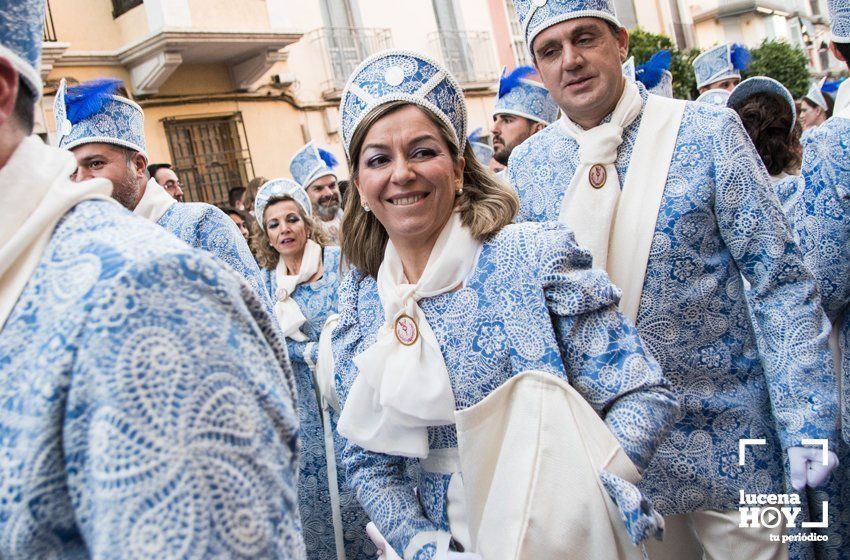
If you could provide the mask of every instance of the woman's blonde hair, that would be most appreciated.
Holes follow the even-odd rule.
[[[261,268],[273,270],[277,267],[281,256],[272,246],[265,227],[257,227],[257,234],[251,237],[253,251]],[[293,197],[286,195],[271,198],[266,206],[266,210],[276,203],[289,200],[294,202],[300,216],[306,227],[307,237],[324,248],[330,241],[329,236],[318,222],[306,213],[301,205]],[[263,224],[268,223],[263,218]]]
[[[470,144],[466,143],[463,155],[465,162],[463,177],[463,192],[455,198],[455,209],[460,212],[462,222],[477,241],[485,242],[514,220],[519,208],[519,200],[515,192],[496,178],[494,174],[477,160]],[[385,229],[372,212],[365,212],[362,208],[361,199],[356,188],[350,188],[346,201],[340,231],[341,250],[346,262],[367,274],[376,277],[381,264],[389,237]],[[353,134],[350,146],[350,170],[352,185],[359,178],[359,157],[367,132],[378,120],[395,111],[410,104],[404,101],[397,101],[383,105],[363,120]],[[458,143],[448,126],[425,109],[421,109],[438,128],[449,147],[453,161],[457,162],[461,156]]]

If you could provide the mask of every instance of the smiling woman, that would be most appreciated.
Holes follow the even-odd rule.
[[[352,265],[376,278],[388,239],[392,237],[416,254],[420,273],[440,232],[455,209],[463,222],[480,241],[486,240],[512,221],[518,209],[518,198],[478,162],[470,146],[466,143],[461,158],[461,148],[453,131],[439,118],[415,105],[400,100],[383,105],[365,119],[353,136],[350,153],[360,155],[351,159],[352,180],[356,188],[347,199],[341,246],[344,254]]]
[[[588,557],[611,557],[607,544],[583,545],[594,526],[638,543],[658,527],[650,509],[633,486],[676,414],[677,406],[656,363],[644,351],[636,332],[616,310],[618,292],[603,273],[590,269],[590,255],[577,246],[569,230],[558,224],[511,224],[517,210],[517,196],[479,163],[466,140],[466,108],[462,90],[448,71],[427,57],[406,51],[387,51],[362,62],[342,96],[342,134],[355,188],[346,202],[340,247],[354,268],[340,286],[339,323],[333,334],[334,371],[342,409],[337,431],[348,440],[343,457],[352,488],[379,532],[370,532],[380,549],[390,547],[406,558],[460,558],[456,553],[475,550],[462,558],[566,557],[570,548],[578,545]],[[467,520],[487,518],[474,490],[502,497],[501,484],[514,484],[525,475],[510,464],[499,465],[514,481],[481,474],[496,465],[477,461],[494,449],[470,452],[464,443],[485,441],[519,451],[523,441],[497,442],[487,437],[472,437],[456,418],[474,416],[496,398],[511,408],[540,400],[526,393],[538,382],[573,395],[588,410],[601,437],[612,445],[603,455],[622,457],[622,464],[570,463],[587,476],[569,481],[588,493],[570,504],[584,519],[555,518],[538,533],[529,528],[533,549],[515,550],[514,534],[487,523],[474,526]],[[531,495],[488,506],[493,511],[551,511],[552,501],[537,510],[521,499],[538,500]],[[612,484],[607,491],[630,521],[628,527],[616,516],[608,518],[600,476]],[[538,435],[553,443],[561,433],[582,433],[549,418],[563,429]],[[417,461],[422,472],[417,484],[406,474],[408,459]],[[630,371],[610,384],[600,377],[620,369]],[[547,422],[532,426],[507,425],[528,434]],[[525,409],[514,418],[537,418],[539,414]],[[563,536],[564,527],[575,527],[572,540]],[[560,440],[555,449],[576,449]],[[486,417],[477,426],[500,422]],[[549,469],[556,479],[564,473]]]

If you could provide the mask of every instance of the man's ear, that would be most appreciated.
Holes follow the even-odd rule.
[[[620,27],[618,31],[617,36],[618,50],[620,55],[620,60],[622,64],[627,60],[629,49],[629,36],[628,31],[624,27]]]
[[[132,157],[132,164],[137,176],[142,177],[147,177],[147,168],[148,162],[146,157],[140,152],[135,152]]]
[[[15,105],[16,105],[20,83],[19,76],[17,71],[8,59],[0,57],[0,126],[5,125],[9,120],[14,118]]]
[[[536,121],[534,121],[531,131],[533,135],[545,129],[547,126],[546,124]]]

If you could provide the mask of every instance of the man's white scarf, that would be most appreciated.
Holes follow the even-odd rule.
[[[36,268],[58,222],[69,210],[82,201],[92,199],[111,200],[112,184],[103,178],[74,184],[70,179],[77,166],[74,156],[69,152],[46,146],[38,137],[32,136],[23,140],[0,172],[0,328],[4,325],[29,279]]]
[[[460,287],[473,268],[481,245],[462,224],[459,214],[454,213],[443,229],[434,246],[419,283],[409,284],[405,277],[401,260],[392,243],[388,243],[377,280],[378,293],[384,310],[385,322],[378,332],[376,342],[353,359],[360,373],[352,386],[338,425],[340,434],[363,448],[376,452],[400,456],[425,458],[429,451],[427,426],[454,424],[455,402],[448,371],[437,339],[417,301],[448,292]],[[404,320],[409,328],[412,319],[418,333],[414,340],[398,334],[399,320]]]
[[[640,114],[643,104],[638,87],[633,83],[626,81],[623,93],[609,121],[586,131],[573,122],[564,113],[559,124],[564,132],[579,143],[579,164],[563,199],[558,220],[571,226],[579,244],[592,252],[594,268],[606,269],[611,228],[621,191],[621,184],[616,167],[617,151],[623,140],[623,132]],[[602,185],[591,180],[591,172],[598,172],[597,166],[604,167],[606,179]]]
[[[836,95],[833,114],[843,118],[850,118],[850,80],[845,80],[841,85]]]
[[[162,186],[157,183],[155,179],[151,178],[147,183],[144,194],[139,202],[133,212],[137,215],[147,219],[155,223],[164,215],[167,210],[177,202]]]
[[[299,342],[304,342],[308,338],[299,330],[307,320],[296,301],[291,297],[297,286],[307,281],[317,273],[321,263],[322,247],[312,240],[308,238],[302,257],[299,273],[294,275],[289,275],[283,258],[279,259],[275,272],[277,283],[277,299],[274,310],[282,331],[286,337]]]
[[[624,315],[636,324],[656,224],[685,108],[686,102],[649,94],[624,183],[622,187],[614,165],[624,129],[641,112],[641,98],[635,84],[627,84],[611,122],[591,130],[577,132],[574,123],[561,121],[568,133],[580,142],[580,165],[565,195],[559,220],[572,228],[579,243],[592,252],[594,268],[606,270],[612,280],[623,293],[618,306]],[[604,166],[608,178],[604,185],[592,185],[589,174],[594,165]],[[605,127],[598,135],[590,133]]]

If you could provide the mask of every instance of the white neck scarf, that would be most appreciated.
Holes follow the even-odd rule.
[[[836,95],[836,99],[835,101],[833,115],[837,116],[840,118],[846,118],[850,119],[850,80],[845,80],[841,85]]]
[[[151,178],[147,183],[144,194],[133,212],[135,214],[156,223],[164,215],[167,210],[177,202],[162,186],[157,183],[155,179]]]
[[[300,330],[306,319],[297,303],[291,297],[297,286],[307,281],[317,273],[321,263],[322,247],[312,240],[308,238],[302,257],[299,273],[295,275],[288,275],[286,265],[283,258],[279,259],[275,272],[278,287],[276,297],[275,314],[285,336],[300,343],[308,339]]]
[[[388,243],[377,280],[378,293],[383,307],[386,321],[379,331],[375,343],[353,359],[360,372],[351,388],[338,425],[339,433],[364,449],[399,456],[426,458],[429,450],[427,426],[454,424],[455,403],[448,371],[437,339],[419,305],[418,300],[448,292],[460,286],[474,266],[481,245],[462,224],[459,214],[454,213],[438,237],[421,278],[417,284],[407,284],[401,260],[392,243]]]
[[[606,268],[611,228],[621,190],[621,184],[616,167],[617,151],[623,140],[623,132],[640,114],[643,104],[638,87],[627,80],[622,96],[613,112],[610,121],[585,131],[565,115],[560,120],[561,129],[579,144],[579,164],[563,199],[558,220],[570,226],[574,231],[578,244],[590,251],[593,257],[593,268]]]
[[[0,171],[0,330],[8,318],[25,286],[36,267],[51,237],[56,224],[70,209],[83,200],[96,199],[111,200],[111,183],[103,178],[79,183],[72,183],[69,177],[77,167],[74,156],[69,152],[45,146],[39,138],[32,136],[25,139]]]

